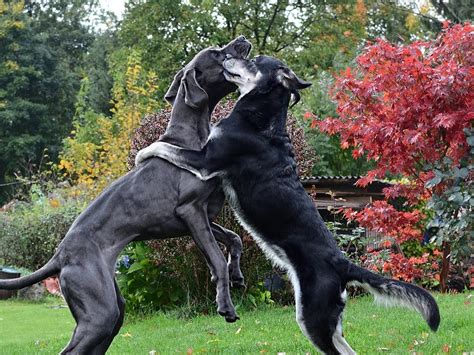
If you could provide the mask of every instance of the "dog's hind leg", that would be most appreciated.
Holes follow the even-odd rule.
[[[211,226],[213,234],[217,241],[225,245],[226,249],[229,254],[228,267],[230,280],[233,287],[245,287],[244,276],[240,268],[240,261],[242,250],[242,242],[239,235],[215,223],[212,223]]]
[[[100,260],[100,254],[95,258],[90,258],[95,261],[86,266],[78,265],[68,266],[61,271],[60,278],[61,289],[73,316],[77,324],[72,337],[69,343],[60,354],[105,354],[105,349],[99,345],[113,335],[115,325],[117,325],[121,314],[117,300],[113,279],[113,274]]]
[[[311,270],[307,274],[303,276],[290,271],[290,276],[295,290],[295,294],[297,321],[302,331],[319,350],[325,354],[336,354],[353,355],[355,353],[344,338],[342,331],[342,314],[345,304],[345,291],[341,294],[341,288],[338,276],[334,275],[328,270],[323,271],[319,270],[319,274],[324,273],[324,278],[318,279]]]
[[[116,280],[114,280],[115,294],[116,294],[117,302],[120,314],[118,319],[114,327],[112,334],[106,339],[98,346],[98,350],[100,354],[105,353],[110,346],[113,340],[120,330],[123,324],[125,313],[125,300],[121,294]]]
[[[216,241],[211,229],[204,204],[199,201],[194,201],[180,206],[176,208],[176,213],[185,223],[189,229],[196,244],[205,257],[212,274],[212,279],[216,284],[217,292],[216,299],[218,307],[218,313],[223,316],[227,322],[234,322],[239,318],[237,315],[231,299],[230,293],[229,276],[226,260]]]
[[[355,352],[348,343],[344,337],[342,328],[343,312],[341,312],[339,316],[338,321],[336,328],[336,330],[333,335],[333,341],[336,347],[341,353],[342,354],[356,354]],[[347,292],[345,289],[341,294],[341,299],[345,305],[347,298]]]

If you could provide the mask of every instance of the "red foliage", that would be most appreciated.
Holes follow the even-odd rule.
[[[363,257],[363,265],[374,272],[382,273],[393,278],[407,282],[422,281],[427,284],[436,284],[439,279],[439,272],[438,274],[440,260],[437,256],[426,253],[419,257],[406,257],[401,254],[391,253],[388,254],[383,252],[375,251],[368,254]]]
[[[340,134],[342,146],[354,147],[353,154],[356,158],[365,154],[367,158],[376,161],[376,166],[360,184],[366,184],[376,178],[383,178],[387,172],[413,177],[418,181],[417,187],[423,191],[426,177],[417,176],[421,166],[427,163],[438,161],[445,156],[452,158],[455,162],[467,152],[467,145],[463,129],[470,126],[474,118],[474,26],[470,24],[457,25],[445,30],[438,39],[432,42],[419,42],[398,46],[379,39],[376,44],[368,46],[365,51],[357,60],[357,67],[353,73],[349,68],[337,78],[333,94],[338,103],[338,118],[329,118],[317,123],[320,129],[330,134]]]
[[[384,178],[388,175],[402,176],[407,183],[393,186],[384,190],[386,200],[401,197],[406,198],[406,206],[416,206],[429,198],[433,193],[445,188],[440,184],[433,191],[425,187],[426,182],[433,178],[434,174],[425,167],[442,161],[444,157],[451,158],[455,167],[461,158],[469,153],[464,130],[474,123],[474,25],[467,23],[445,28],[436,40],[428,42],[416,42],[404,45],[395,45],[382,40],[368,46],[363,54],[358,57],[356,68],[348,68],[337,77],[332,94],[338,105],[337,109],[338,117],[318,121],[313,118],[312,125],[329,134],[339,134],[343,148],[353,148],[352,154],[356,158],[363,156],[375,162],[375,168],[358,181],[359,186],[365,186],[378,178]],[[359,212],[349,210],[345,212],[346,217],[365,227],[393,237],[399,242],[421,237],[420,226],[424,216],[418,211],[398,211],[386,201],[379,201]],[[418,275],[417,267],[423,260],[408,258],[392,253],[386,263],[376,267],[380,272],[389,271],[393,277],[410,281]]]
[[[351,221],[356,221],[367,229],[381,233],[386,236],[395,238],[398,244],[411,239],[421,239],[422,235],[417,225],[423,217],[420,211],[416,210],[410,212],[398,211],[386,201],[375,201],[370,207],[360,211],[354,211],[350,209],[344,211],[344,214],[347,219]]]

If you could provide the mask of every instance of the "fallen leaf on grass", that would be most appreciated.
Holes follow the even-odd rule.
[[[391,349],[384,347],[380,347],[376,349],[379,351],[388,351]]]
[[[447,353],[449,353],[451,348],[452,347],[448,344],[444,344],[442,347],[442,352]]]
[[[417,340],[415,339],[413,343],[414,346],[416,346],[426,343],[422,340]]]
[[[149,355],[156,355],[156,350],[151,350],[150,352],[149,350]]]
[[[186,352],[187,355],[189,355],[193,354],[193,349],[192,348],[188,348]]]
[[[464,305],[468,306],[472,304],[471,299],[473,295],[471,294],[469,295],[465,298]]]
[[[120,336],[125,337],[132,337],[132,334],[128,332],[125,333]]]
[[[239,334],[241,332],[242,328],[243,327],[239,327],[235,333],[235,334]]]

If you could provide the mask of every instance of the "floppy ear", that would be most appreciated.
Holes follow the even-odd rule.
[[[182,69],[177,72],[171,85],[166,93],[164,97],[166,101],[168,101],[172,106],[174,103],[174,101],[177,95],[181,81],[183,77],[184,69]]]
[[[184,90],[185,100],[186,105],[187,105],[194,109],[202,109],[207,106],[209,101],[208,96],[204,89],[200,86],[196,79],[196,72],[194,68],[191,68],[185,72],[182,81]]]
[[[312,85],[310,82],[307,82],[301,79],[290,69],[286,67],[283,67],[279,69],[279,76],[281,81],[284,86],[291,90],[296,89],[298,90],[306,88]]]
[[[278,77],[281,83],[288,89],[289,89],[292,95],[293,102],[290,107],[292,107],[299,102],[300,98],[299,90],[304,89],[312,85],[312,84],[301,79],[290,69],[286,67],[282,67],[278,69],[279,73],[278,72]]]

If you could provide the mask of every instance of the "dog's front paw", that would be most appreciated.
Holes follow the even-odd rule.
[[[135,166],[138,166],[141,162],[147,158],[146,156],[146,152],[144,151],[148,148],[143,148],[145,149],[140,150],[137,154],[135,158]]]
[[[155,155],[157,151],[158,151],[160,146],[160,142],[156,142],[149,145],[149,146],[142,149],[137,153],[135,160],[135,166],[137,166],[143,161]]]

